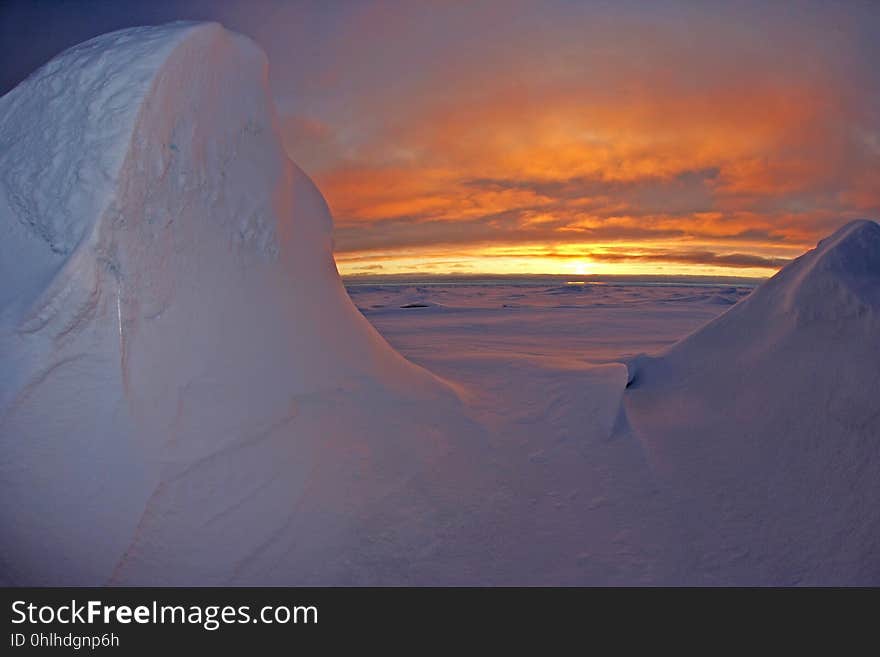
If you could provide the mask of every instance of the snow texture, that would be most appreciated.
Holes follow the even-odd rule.
[[[858,220],[843,227],[795,261],[730,310],[675,345],[658,358],[640,358],[630,364],[627,417],[658,469],[676,490],[682,510],[682,571],[689,557],[699,554],[701,567],[686,576],[699,583],[855,584],[880,581],[880,405],[877,394],[880,383],[880,224]]]
[[[255,44],[216,25],[180,23],[162,27],[128,29],[102,36],[61,54],[0,100],[2,255],[0,346],[4,371],[0,380],[0,567],[4,581],[33,584],[286,582],[312,572],[293,566],[351,529],[361,507],[435,460],[468,431],[447,435],[431,428],[440,416],[457,416],[458,401],[448,386],[395,353],[348,300],[330,253],[332,221],[322,195],[283,152],[267,87],[267,59]],[[265,579],[279,563],[286,568],[277,578]]]

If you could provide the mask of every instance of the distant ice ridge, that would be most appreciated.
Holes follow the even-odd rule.
[[[395,353],[355,309],[340,283],[331,252],[332,220],[320,192],[283,151],[268,90],[266,57],[254,43],[215,24],[177,23],[166,26],[127,29],[99,37],[62,53],[0,100],[0,462],[0,580],[18,584],[203,584],[329,581],[345,564],[321,558],[334,545],[337,558],[379,498],[393,499],[413,476],[471,448],[471,435],[449,387]],[[431,512],[442,510],[442,491],[406,492],[407,507],[421,508],[414,522],[431,522]]]
[[[635,434],[642,440],[659,472],[680,492],[682,508],[681,541],[689,547],[681,555],[682,576],[697,583],[859,584],[880,582],[880,252],[880,225],[872,221],[855,221],[843,227],[788,266],[724,314],[670,348],[659,358],[639,358],[630,364],[627,416]],[[700,568],[685,566],[688,553],[699,556]]]

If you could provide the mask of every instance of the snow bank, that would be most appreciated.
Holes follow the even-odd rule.
[[[165,26],[128,29],[99,37],[59,55],[0,100],[0,511],[0,579],[20,584],[166,583],[170,584],[287,583],[339,578],[345,549],[358,541],[356,529],[379,499],[401,493],[409,479],[470,447],[467,425],[449,388],[393,351],[352,305],[338,277],[331,251],[332,220],[320,192],[283,152],[268,91],[266,57],[254,43],[215,24],[178,23]],[[428,519],[443,493],[428,491],[419,515]]]
[[[626,403],[628,421],[652,457],[653,464],[681,494],[681,580],[700,583],[859,583],[880,583],[880,417],[876,396],[880,383],[880,225],[870,221],[856,221],[845,226],[785,268],[737,305],[657,358],[639,358],[631,363]]]

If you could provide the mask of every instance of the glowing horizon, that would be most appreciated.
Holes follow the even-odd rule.
[[[554,254],[547,254],[545,244],[511,248],[504,246],[457,248],[452,252],[424,249],[416,253],[402,254],[392,251],[341,253],[336,254],[337,267],[341,275],[348,277],[410,274],[461,275],[483,274],[488,275],[565,275],[580,276],[603,275],[732,276],[748,278],[765,278],[771,276],[790,259],[801,254],[797,249],[774,265],[748,264],[749,255],[735,253],[718,255],[722,264],[700,263],[711,251],[686,251],[674,254],[667,254],[645,251],[643,245],[618,245],[598,251],[576,244],[567,246]],[[744,258],[743,263],[729,264],[722,263],[740,258]]]

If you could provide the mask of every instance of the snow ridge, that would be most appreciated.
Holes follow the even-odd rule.
[[[852,584],[880,581],[880,419],[876,396],[880,375],[880,226],[870,220],[847,224],[778,273],[731,309],[656,357],[638,357],[629,364],[629,384],[624,404],[630,427],[650,455],[654,466],[678,493],[688,521],[681,526],[682,540],[704,554],[704,570],[688,575],[693,583],[754,584]]]
[[[108,201],[127,150],[127,139],[132,133],[137,113],[154,80],[157,70],[189,31],[196,29],[194,24],[180,23],[158,28],[148,27],[129,29],[100,36],[67,50],[30,76],[27,80],[0,99],[0,168],[4,190],[17,218],[44,241],[55,254],[67,255],[76,247]]]
[[[414,473],[467,443],[458,400],[449,387],[395,353],[353,306],[339,278],[332,255],[332,217],[320,192],[283,150],[269,91],[266,56],[256,44],[215,24],[180,24],[115,31],[64,52],[0,100],[0,362],[0,525],[1,581],[37,584],[295,582],[330,566],[321,552],[344,539],[371,500],[392,494]]]
[[[768,289],[777,292],[784,287],[782,306],[785,311],[795,312],[804,320],[823,318],[838,320],[847,317],[856,317],[880,312],[880,225],[873,221],[861,220],[847,224],[828,237],[820,241],[815,249],[802,256],[779,276],[779,280]]]

